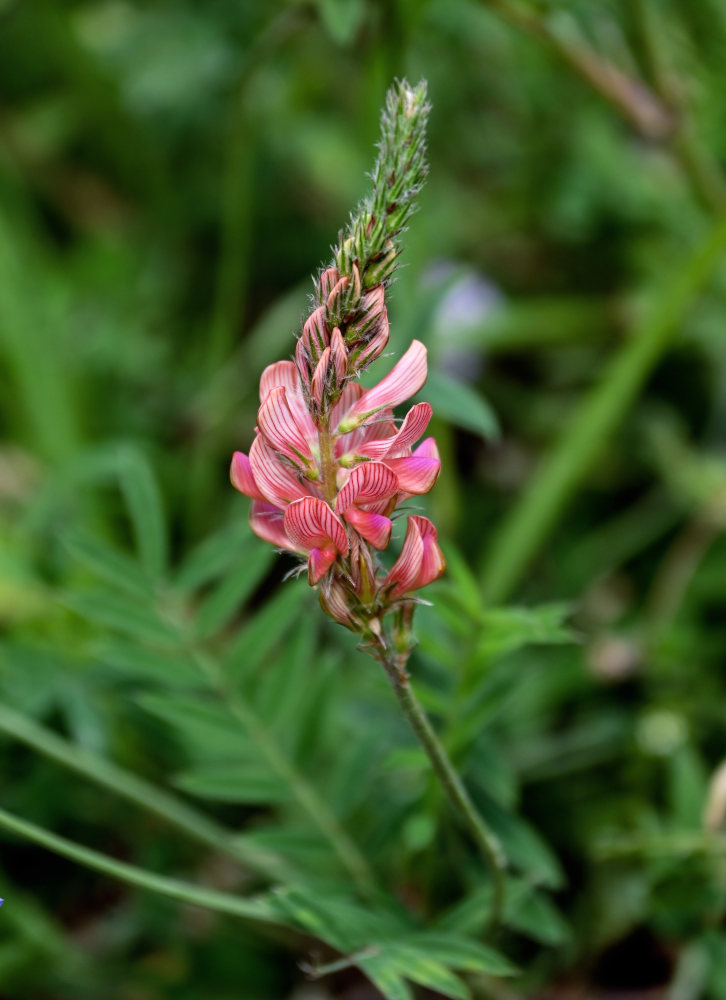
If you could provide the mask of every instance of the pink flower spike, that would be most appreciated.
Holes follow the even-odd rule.
[[[338,433],[346,433],[363,423],[366,418],[386,407],[394,407],[419,391],[425,382],[427,374],[427,350],[420,341],[414,340],[408,350],[389,373],[375,386],[364,393],[348,412],[338,427]]]
[[[263,540],[277,547],[293,552],[298,551],[290,541],[284,527],[284,518],[283,511],[276,507],[263,501],[254,500],[251,506],[250,515],[250,525],[254,533]]]
[[[271,389],[258,411],[258,423],[260,431],[268,443],[277,451],[299,465],[305,466],[312,458],[307,436],[295,418],[287,400],[287,391],[284,386]]]
[[[372,503],[392,497],[400,490],[399,482],[395,474],[385,465],[379,462],[367,462],[354,468],[338,495],[336,502],[336,512],[340,515],[344,515],[353,504]]]
[[[427,518],[412,514],[408,520],[407,531],[401,553],[383,583],[383,589],[391,587],[390,597],[395,598],[425,586],[437,579],[445,570],[445,560],[437,542],[437,533],[433,524]]]
[[[253,442],[250,451],[249,461],[254,479],[262,495],[259,499],[264,499],[278,507],[284,508],[289,502],[311,494],[311,490],[302,482],[267,443],[259,435]]]
[[[231,463],[230,472],[230,480],[233,486],[240,492],[246,496],[254,500],[264,500],[265,498],[256,484],[249,457],[241,452],[235,452]]]
[[[284,522],[286,534],[295,547],[310,553],[309,574],[311,585],[317,583],[320,578],[330,567],[339,555],[346,555],[348,551],[348,540],[344,525],[323,500],[316,497],[307,497],[292,502],[285,511]]]
[[[351,505],[345,513],[344,517],[362,537],[377,549],[382,550],[388,547],[392,530],[392,521],[383,514],[361,509]]]
[[[424,433],[432,416],[432,408],[429,403],[423,402],[414,405],[407,414],[398,432],[394,436],[378,440],[368,441],[359,448],[359,454],[373,458],[383,458],[383,456],[404,454]]]
[[[335,267],[329,267],[321,273],[319,280],[320,296],[326,299],[340,278],[339,273]]]

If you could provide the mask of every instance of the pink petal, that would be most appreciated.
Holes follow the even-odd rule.
[[[344,526],[325,501],[316,497],[306,497],[292,502],[287,508],[284,515],[285,527],[288,537],[294,545],[309,552],[316,548],[324,549],[331,545],[343,556],[348,553],[348,539]]]
[[[420,341],[414,340],[408,350],[389,373],[375,386],[363,394],[340,423],[339,432],[345,433],[357,426],[368,416],[385,407],[394,407],[420,390],[426,380],[427,370],[427,350]]]
[[[331,339],[331,357],[336,376],[336,385],[341,386],[347,374],[348,368],[348,355],[343,337],[339,328],[335,326]]]
[[[380,440],[365,442],[359,449],[359,454],[374,458],[380,458],[390,455],[401,455],[417,441],[425,431],[432,416],[432,408],[429,403],[423,402],[415,405],[408,412],[398,432],[391,437]]]
[[[325,320],[325,306],[320,306],[310,315],[304,324],[301,339],[304,346],[311,356],[310,360],[314,362],[314,359],[319,357],[329,342],[329,336]]]
[[[339,279],[339,273],[335,267],[328,268],[320,275],[319,282],[320,293],[322,298],[326,299]]]
[[[400,555],[386,577],[383,583],[384,589],[393,586],[390,597],[396,597],[409,591],[415,589],[415,584],[423,558],[423,542],[420,529],[414,520],[414,516],[410,516],[408,520],[406,535]]]
[[[397,477],[387,466],[378,462],[367,462],[354,468],[338,495],[336,503],[336,511],[340,514],[345,513],[352,504],[373,502],[394,496],[400,489]]]
[[[305,430],[301,428],[288,403],[286,387],[279,386],[270,390],[258,412],[258,423],[260,431],[272,447],[298,464],[307,464],[312,457]]]
[[[269,365],[264,369],[260,378],[259,395],[262,404],[271,390],[283,385],[288,391],[288,395],[301,392],[299,375],[296,367],[292,361],[279,361]]]
[[[251,446],[249,460],[252,472],[263,498],[277,506],[284,508],[289,502],[311,494],[310,488],[298,478],[273,449],[267,445],[262,437],[258,436]]]
[[[314,548],[310,554],[308,564],[308,577],[310,585],[315,586],[336,560],[338,553],[333,545],[329,545],[323,548]]]
[[[415,455],[396,458],[384,458],[384,462],[398,478],[400,491],[411,494],[425,494],[432,488],[439,474],[441,465],[439,459]]]
[[[413,453],[415,457],[426,457],[438,459],[440,458],[438,449],[434,437],[429,437],[424,440]]]
[[[264,496],[261,492],[256,483],[248,456],[241,452],[234,452],[230,469],[230,479],[233,486],[240,492],[246,496],[256,500],[265,500]]]
[[[351,505],[344,514],[345,520],[349,522],[361,536],[378,549],[386,549],[389,543],[392,529],[392,523],[390,519],[382,514],[363,510]]]
[[[319,407],[321,405],[323,393],[328,372],[331,354],[331,349],[328,345],[325,349],[316,367],[311,383],[311,397]]]
[[[260,538],[278,547],[291,551],[297,551],[295,547],[290,541],[285,531],[283,510],[262,501],[254,500],[251,506],[250,517],[250,525],[254,533]]]
[[[396,597],[427,585],[439,577],[445,570],[445,560],[437,542],[437,533],[435,527],[427,518],[412,514],[408,519],[407,532],[401,554],[384,581],[384,588],[393,585],[390,597]]]

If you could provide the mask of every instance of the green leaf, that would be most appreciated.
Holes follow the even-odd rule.
[[[134,595],[151,595],[153,589],[147,576],[140,570],[138,565],[124,553],[90,535],[78,533],[64,537],[64,542],[67,549],[74,558],[85,565],[110,585]]]
[[[360,958],[356,964],[379,990],[387,1000],[414,1000],[412,990],[402,977],[399,971],[386,955],[379,954]]]
[[[102,663],[110,667],[130,680],[150,682],[169,688],[201,688],[207,686],[204,678],[196,665],[183,651],[173,652],[165,652],[157,650],[113,636],[107,636],[94,646],[94,655]]]
[[[548,644],[571,643],[574,639],[572,631],[563,623],[571,611],[569,604],[553,603],[530,608],[524,607],[513,607],[489,609],[484,612],[481,619],[481,638],[477,646],[477,654],[482,657],[491,658],[505,654],[530,644]]]
[[[333,41],[338,44],[346,46],[352,42],[362,23],[365,13],[365,5],[364,0],[316,0],[316,7],[321,20]]]
[[[246,762],[227,762],[218,764],[214,763],[197,767],[181,773],[175,777],[174,784],[184,791],[201,798],[224,802],[259,804],[273,804],[285,801],[289,798],[289,791],[281,781],[263,768],[251,766]]]
[[[454,934],[440,931],[426,931],[416,935],[415,946],[419,951],[432,957],[451,968],[482,973],[495,976],[510,976],[516,974],[517,969],[505,956],[478,941],[471,940]]]
[[[517,931],[538,942],[553,947],[563,944],[570,938],[570,930],[565,920],[549,898],[526,883],[512,879],[508,891],[503,921],[506,926]]]
[[[289,628],[296,622],[304,604],[308,601],[310,588],[300,582],[289,581],[283,584],[276,595],[254,614],[238,633],[224,660],[224,668],[232,676],[240,677],[247,674],[266,659],[272,650],[285,636]]]
[[[149,642],[168,647],[178,645],[179,637],[176,631],[160,619],[148,605],[139,604],[131,599],[111,591],[106,591],[96,588],[93,592],[83,591],[65,592],[61,598],[62,603],[71,610],[90,621],[118,631],[133,637],[143,642]]]
[[[205,752],[207,757],[212,754],[224,755],[251,756],[254,751],[242,726],[221,703],[212,700],[179,695],[147,694],[138,697],[138,702],[144,710],[168,723],[189,742],[191,746]]]
[[[430,402],[436,415],[463,429],[479,435],[485,439],[493,439],[498,437],[500,433],[499,423],[493,410],[481,395],[470,386],[439,371],[431,370],[421,396]]]
[[[249,548],[245,552],[240,554],[239,563],[215,588],[202,602],[197,613],[194,630],[198,638],[207,639],[213,636],[239,612],[246,600],[259,584],[275,557],[274,549],[266,545],[260,544]]]
[[[156,478],[148,459],[136,447],[126,446],[120,450],[118,458],[119,480],[131,521],[141,561],[150,577],[155,580],[162,576],[166,567],[167,547],[165,520],[161,496]]]
[[[393,943],[385,946],[383,955],[391,962],[391,968],[397,971],[408,980],[438,992],[455,1000],[469,1000],[471,993],[467,986],[456,974],[423,950],[412,944],[399,944]]]
[[[174,588],[185,594],[194,591],[211,580],[220,576],[230,567],[244,558],[249,544],[255,544],[248,523],[240,520],[226,526],[206,539],[196,547],[184,561],[174,581]]]

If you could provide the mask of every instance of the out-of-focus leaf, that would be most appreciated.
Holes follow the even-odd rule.
[[[174,587],[185,594],[194,590],[219,576],[238,561],[245,558],[248,544],[251,540],[249,526],[243,521],[235,521],[207,538],[192,551],[183,563],[174,580]]]
[[[241,725],[221,702],[187,696],[154,694],[147,693],[140,696],[137,701],[147,711],[166,722],[188,740],[193,746],[202,748],[209,754],[242,756],[250,751],[249,741]]]
[[[94,653],[99,662],[112,668],[129,680],[150,682],[168,688],[201,688],[207,686],[204,678],[197,667],[184,651],[165,652],[150,648],[146,645],[130,642],[115,636],[105,636],[94,648]]]
[[[487,439],[497,438],[500,432],[499,424],[495,414],[491,407],[479,393],[468,385],[441,372],[433,370],[429,372],[428,379],[420,397],[431,403],[435,414],[455,425]]]
[[[284,801],[289,797],[288,789],[280,780],[263,768],[252,766],[245,762],[227,762],[218,764],[212,763],[182,772],[175,777],[174,782],[180,789],[198,797],[221,802],[260,804],[272,804]]]
[[[72,556],[87,566],[108,584],[137,596],[153,593],[148,578],[141,570],[138,565],[123,552],[90,535],[78,533],[67,536],[64,540],[67,548]]]
[[[104,591],[99,587],[92,591],[82,591],[66,592],[62,597],[62,604],[88,620],[134,637],[140,641],[154,643],[164,647],[176,646],[179,642],[179,636],[176,630],[161,620],[152,608],[112,591]]]
[[[141,451],[131,446],[125,446],[120,449],[118,459],[118,471],[120,484],[128,509],[141,561],[152,579],[156,580],[163,574],[166,565],[167,551],[166,524],[159,486],[149,461]]]
[[[376,954],[360,958],[357,964],[387,1000],[413,1000],[413,992],[394,963],[385,955]]]
[[[364,0],[316,0],[316,7],[322,22],[333,40],[340,45],[348,45],[354,38],[361,25],[365,15],[366,7]]]
[[[194,630],[199,639],[208,639],[225,626],[236,613],[243,607],[244,603],[261,581],[275,557],[274,551],[270,546],[259,544],[247,549],[235,567],[217,584],[213,590],[202,602],[196,615]]]
[[[548,644],[569,643],[573,641],[573,632],[563,623],[570,612],[570,606],[563,604],[549,604],[531,608],[516,607],[489,609],[483,613],[481,621],[481,638],[477,646],[477,653],[481,656],[491,658],[508,653],[529,644]]]

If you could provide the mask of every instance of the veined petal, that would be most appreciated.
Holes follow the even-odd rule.
[[[335,373],[337,386],[341,386],[346,376],[348,368],[348,355],[343,337],[339,328],[335,326],[331,339],[331,358]]]
[[[371,511],[363,510],[355,506],[350,506],[344,514],[345,520],[349,522],[361,536],[378,549],[386,549],[389,543],[392,529],[392,523],[390,519],[382,514]]]
[[[400,487],[397,477],[389,467],[379,462],[370,461],[355,467],[339,492],[336,502],[336,510],[338,514],[343,514],[355,503],[369,503],[392,497],[399,491]]]
[[[393,586],[390,597],[397,597],[427,585],[435,580],[444,572],[446,562],[438,545],[436,529],[429,519],[416,515],[411,515],[408,521],[406,537],[400,556],[383,582],[383,588]]]
[[[266,499],[256,484],[249,457],[241,452],[234,452],[230,469],[230,479],[233,486],[240,492],[251,499],[258,500]]]
[[[292,502],[286,509],[284,518],[285,528],[289,539],[297,547],[310,552],[315,548],[324,549],[332,545],[342,556],[348,553],[348,539],[344,526],[325,501],[316,497],[306,497]]]
[[[311,551],[308,562],[308,579],[311,586],[316,585],[333,564],[337,558],[338,553],[332,544],[329,544],[322,548],[315,548]]]
[[[281,360],[268,365],[261,374],[259,387],[260,403],[264,402],[270,391],[276,387],[283,386],[288,390],[288,397],[294,393],[301,393],[299,373],[293,361]]]
[[[400,428],[396,434],[390,437],[379,440],[367,441],[359,448],[359,454],[373,458],[382,458],[389,455],[394,456],[402,455],[424,434],[432,415],[432,408],[429,403],[423,402],[414,405],[406,415]]]
[[[251,445],[249,461],[254,480],[262,494],[260,498],[283,508],[291,501],[311,495],[311,491],[284,463],[276,452],[266,444],[262,437],[258,436]]]
[[[267,442],[277,451],[299,464],[304,464],[312,458],[307,436],[304,428],[300,426],[288,403],[286,387],[278,386],[270,390],[258,411],[258,425]]]
[[[440,459],[413,454],[415,455],[404,457],[382,459],[385,463],[398,478],[399,486],[401,492],[418,495],[427,493],[433,486],[439,474],[441,465]]]
[[[329,345],[324,350],[316,367],[311,382],[311,387],[310,391],[311,397],[320,407],[329,367],[331,354],[331,349]]]
[[[344,417],[339,427],[340,433],[345,433],[357,426],[368,416],[385,407],[394,407],[419,391],[427,377],[427,350],[420,341],[414,340],[408,350],[389,373],[376,386],[365,392]]]
[[[260,538],[278,547],[291,551],[298,551],[289,539],[284,527],[284,515],[282,510],[263,501],[254,500],[251,506],[250,515],[250,525],[254,533]]]

